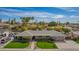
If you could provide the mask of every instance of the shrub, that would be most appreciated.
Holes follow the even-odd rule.
[[[17,38],[13,41],[20,42],[24,43],[29,41],[30,39],[30,37],[15,37]]]
[[[57,26],[57,23],[53,21],[49,23],[48,26]]]
[[[30,25],[32,26],[28,27],[29,30],[37,30],[37,25]]]
[[[66,34],[70,32],[70,29],[64,28],[62,28],[63,32]]]
[[[22,29],[22,31],[28,30],[28,28],[24,26],[20,28]]]
[[[74,38],[71,40],[73,40],[78,43],[79,43],[79,36],[78,38]]]
[[[45,29],[45,26],[44,25],[40,25],[39,24],[38,29],[41,30]]]
[[[48,27],[47,30],[54,30],[54,27]]]
[[[62,30],[62,26],[58,26],[54,27],[54,30],[61,32]]]

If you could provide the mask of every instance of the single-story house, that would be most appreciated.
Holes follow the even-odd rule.
[[[63,33],[57,31],[51,30],[41,30],[43,31],[35,30],[37,31],[32,30],[28,30],[17,34],[16,36],[22,36],[20,37],[27,36],[31,36],[31,37],[36,39],[37,38],[41,38],[39,37],[43,38],[41,37],[47,37],[45,38],[49,37],[54,40],[59,40],[59,41],[63,40],[64,42],[65,36]]]

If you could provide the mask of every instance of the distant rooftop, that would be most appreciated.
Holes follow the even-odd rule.
[[[1,27],[5,26],[9,26],[9,24],[4,23],[0,23],[0,26],[3,26]]]
[[[73,34],[75,34],[79,36],[79,31],[74,31]]]

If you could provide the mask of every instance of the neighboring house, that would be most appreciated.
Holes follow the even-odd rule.
[[[5,30],[7,29],[1,29],[0,27],[0,36],[8,36],[9,35],[9,31]]]
[[[9,31],[4,31],[3,34],[4,35],[7,37],[9,36]]]
[[[79,24],[75,23],[75,24],[72,23],[66,26],[72,27],[73,30],[78,31],[79,29]]]
[[[9,39],[8,40],[9,32],[9,31],[4,30],[6,29],[1,29],[0,27],[0,44],[7,42]]]
[[[5,28],[9,27],[9,24],[8,24],[1,22],[0,24],[0,28]]]

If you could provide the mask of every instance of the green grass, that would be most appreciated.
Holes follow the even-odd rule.
[[[47,49],[53,49],[57,48],[57,47],[54,42],[37,42],[37,46],[38,48]]]
[[[24,48],[28,47],[29,43],[25,42],[24,43],[20,42],[13,41],[11,42],[4,47],[5,48]]]
[[[74,38],[73,40],[77,43],[79,44],[79,38]]]

